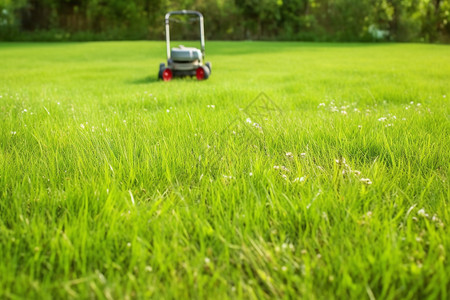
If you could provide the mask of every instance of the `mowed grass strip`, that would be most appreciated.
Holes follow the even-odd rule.
[[[165,44],[160,42],[111,42],[107,43],[32,44],[0,44],[0,299],[97,298],[101,299],[144,298],[315,298],[448,299],[450,290],[449,179],[450,153],[450,52],[448,46],[405,44],[330,44],[247,42],[208,42],[206,54],[213,67],[211,78],[203,83],[190,78],[165,82],[156,81],[159,63],[165,60]]]

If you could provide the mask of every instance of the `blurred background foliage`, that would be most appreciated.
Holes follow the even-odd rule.
[[[217,40],[290,40],[313,41],[369,41],[426,42],[450,42],[450,0],[182,0],[178,1],[168,0],[0,0],[0,40],[32,40],[41,41],[74,40],[80,41],[95,40],[113,40],[162,39],[164,35],[164,14],[171,10],[188,9],[199,10],[204,14],[207,38]]]

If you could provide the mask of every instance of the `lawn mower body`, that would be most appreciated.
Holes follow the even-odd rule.
[[[170,80],[174,77],[196,76],[198,80],[203,80],[208,79],[211,73],[211,64],[208,62],[204,64],[205,50],[204,23],[202,13],[195,11],[184,10],[180,11],[173,11],[166,14],[165,17],[166,44],[167,56],[167,66],[165,63],[161,63],[159,69],[158,78],[168,82]],[[173,15],[191,15],[199,19],[200,43],[201,48],[199,49],[191,47],[185,47],[182,45],[171,49],[170,42],[170,17]]]

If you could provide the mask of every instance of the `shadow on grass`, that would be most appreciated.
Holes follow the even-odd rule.
[[[136,85],[149,84],[158,82],[158,80],[157,76],[147,76],[143,78],[140,78],[132,80],[126,81],[127,84],[134,84]]]

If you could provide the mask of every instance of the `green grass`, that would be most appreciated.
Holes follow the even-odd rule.
[[[0,299],[98,298],[103,299],[305,298],[310,299],[448,299],[450,295],[449,175],[450,167],[450,47],[437,45],[268,43],[260,42],[207,42],[207,59],[213,63],[212,78],[201,83],[191,79],[156,82],[157,69],[166,52],[162,42],[113,42],[107,43],[41,44],[0,44]],[[269,97],[272,110],[262,110],[260,101],[245,109],[262,91]]]

